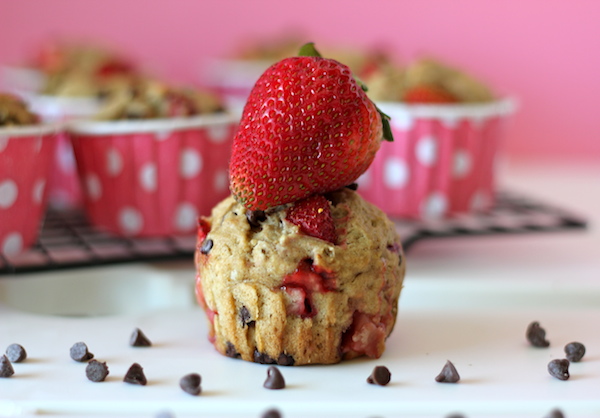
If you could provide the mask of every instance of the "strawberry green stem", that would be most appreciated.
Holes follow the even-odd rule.
[[[315,46],[314,42],[310,42],[305,44],[300,48],[299,52],[299,56],[316,57],[322,57],[322,56],[315,47]]]

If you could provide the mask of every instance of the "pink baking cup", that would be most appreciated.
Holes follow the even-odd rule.
[[[84,196],[84,203],[87,214],[92,223],[120,236],[151,237],[193,234],[197,227],[197,216],[209,214],[213,206],[229,194],[228,181],[228,165],[232,141],[239,120],[230,115],[222,114],[184,118],[137,121],[112,121],[108,122],[78,121],[70,124],[68,129],[72,142]]]
[[[511,98],[484,104],[438,105],[409,105],[402,103],[378,103],[378,107],[390,117],[394,141],[383,143],[372,165],[359,180],[359,191],[365,199],[370,201],[392,216],[416,219],[439,219],[462,213],[487,211],[494,206],[496,189],[495,168],[508,118],[515,110],[515,102]]]
[[[33,245],[37,238],[46,207],[47,183],[55,148],[57,126],[52,125],[0,128],[0,253],[9,256],[18,255]]]

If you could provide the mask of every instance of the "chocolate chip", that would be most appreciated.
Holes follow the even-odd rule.
[[[80,362],[85,362],[93,358],[95,356],[88,351],[88,346],[83,342],[76,342],[70,349],[70,357],[74,360]]]
[[[281,353],[278,358],[277,360],[277,364],[279,365],[286,366],[293,366],[295,362],[295,359],[290,355],[283,353]]]
[[[185,392],[195,396],[201,394],[201,376],[196,373],[191,373],[182,377],[179,382],[181,389]]]
[[[260,227],[262,222],[266,221],[266,215],[264,211],[260,210],[247,210],[246,213],[246,217],[248,222],[250,226],[256,228]]]
[[[144,373],[141,365],[137,363],[133,363],[128,370],[125,375],[123,381],[127,383],[142,385],[147,385],[147,380]]]
[[[200,251],[202,254],[206,255],[210,252],[213,247],[213,240],[209,238],[204,240],[201,246]]]
[[[253,358],[254,362],[262,364],[275,364],[276,362],[273,358],[268,355],[269,354],[259,352],[256,348],[253,354]]]
[[[367,382],[371,384],[375,384],[383,386],[387,385],[391,379],[391,374],[388,368],[384,366],[376,366],[373,370],[371,374],[367,379]]]
[[[267,370],[267,377],[265,381],[263,386],[268,389],[281,389],[285,388],[285,381],[279,369],[275,366],[270,366]]]
[[[135,328],[130,337],[130,346],[137,347],[149,347],[153,344],[151,342],[147,337],[139,328]]]
[[[261,418],[281,418],[282,416],[280,412],[276,409],[270,409],[266,411],[261,415]]]
[[[21,345],[17,344],[12,344],[7,347],[6,351],[6,355],[9,360],[13,363],[17,363],[21,362],[25,360],[27,356],[27,354],[25,350]]]
[[[578,362],[584,357],[586,349],[584,345],[578,342],[571,342],[564,347],[564,352],[565,350],[567,360],[571,362]]]
[[[241,324],[242,322],[242,327],[249,326],[254,326],[256,321],[252,320],[251,315],[247,308],[243,305],[239,312],[239,317]]]
[[[231,342],[227,342],[226,345],[225,355],[228,357],[235,358],[240,358],[241,356],[237,351],[235,347]]]
[[[546,332],[540,325],[538,321],[533,321],[528,327],[526,333],[526,338],[533,346],[542,348],[547,347],[551,344],[545,338]]]
[[[565,418],[565,416],[561,410],[556,408],[552,410],[543,418]]]
[[[351,190],[355,191],[357,190],[359,185],[357,185],[359,184],[355,182],[353,183],[352,183],[346,186],[345,187]]]
[[[108,367],[105,362],[100,362],[96,360],[91,360],[86,367],[86,376],[90,381],[97,382],[101,382],[105,380],[109,373]]]
[[[548,362],[548,371],[550,375],[560,380],[568,380],[570,376],[569,373],[569,368],[570,362],[566,359],[556,359]]]
[[[7,378],[13,375],[14,374],[14,370],[10,361],[6,355],[2,355],[1,357],[0,355],[0,377],[3,378]]]
[[[436,382],[445,383],[455,383],[459,381],[460,377],[455,367],[452,362],[448,360],[444,366],[441,372],[435,378]]]

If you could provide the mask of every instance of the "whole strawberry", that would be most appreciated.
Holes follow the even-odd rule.
[[[234,140],[230,165],[230,187],[234,197],[250,210],[264,210],[274,206],[296,201],[314,194],[336,190],[355,181],[371,164],[384,136],[389,133],[387,119],[367,97],[362,87],[354,78],[348,67],[334,60],[322,58],[310,43],[301,49],[302,56],[284,59],[270,67],[257,81],[245,106],[239,128]]]

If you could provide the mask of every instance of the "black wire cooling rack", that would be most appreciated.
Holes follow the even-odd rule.
[[[196,236],[173,236],[147,239],[118,237],[107,233],[90,225],[83,212],[78,210],[69,210],[63,211],[49,210],[37,242],[30,250],[16,257],[10,257],[0,253],[0,275],[5,275],[80,267],[86,267],[129,262],[160,261],[179,259],[192,259],[196,244]],[[490,212],[483,214],[472,214],[434,221],[420,221],[394,220],[402,238],[404,250],[408,252],[414,244],[425,239],[459,237],[482,235],[520,234],[582,229],[587,228],[587,220],[569,211],[525,196],[510,192],[500,192],[497,197],[495,207]]]

